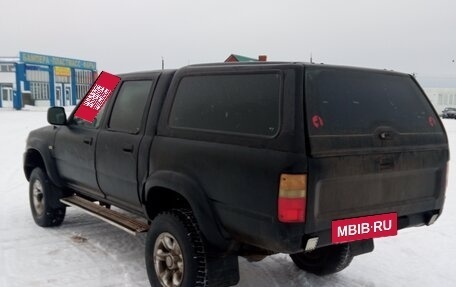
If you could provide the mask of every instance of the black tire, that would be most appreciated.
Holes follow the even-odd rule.
[[[66,206],[59,202],[62,193],[54,185],[49,179],[46,173],[40,168],[35,168],[31,174],[29,182],[29,198],[30,206],[33,218],[36,224],[42,227],[60,226],[64,219],[66,210]]]
[[[289,255],[298,268],[303,270],[321,276],[327,275],[339,272],[348,267],[352,260],[353,256],[351,251],[350,244],[340,244],[319,248],[309,252],[303,252]]]
[[[170,286],[193,287],[200,287],[207,286],[207,264],[205,246],[202,237],[195,219],[191,211],[184,209],[178,209],[165,212],[160,214],[153,220],[146,239],[145,253],[146,267],[150,284],[155,287]],[[171,283],[173,279],[176,279],[176,284]],[[162,276],[158,276],[159,272]]]

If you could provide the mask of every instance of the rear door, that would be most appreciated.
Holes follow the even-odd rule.
[[[448,149],[446,136],[441,123],[424,94],[411,76],[397,73],[356,69],[323,67],[308,67],[306,73],[306,105],[308,134],[310,140],[308,218],[307,231],[311,232],[330,228],[332,220],[392,212],[397,212],[399,216],[440,209],[443,203],[446,166],[448,159]]]
[[[140,209],[140,204],[138,194],[138,156],[145,129],[145,121],[150,103],[152,91],[156,81],[158,74],[154,74],[149,77],[144,77],[129,79],[123,79],[113,105],[111,114],[106,124],[106,127],[100,131],[98,138],[96,150],[96,166],[98,183],[101,189],[106,195],[107,199],[117,202],[131,209]]]

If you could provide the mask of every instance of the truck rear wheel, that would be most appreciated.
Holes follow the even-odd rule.
[[[29,198],[32,215],[36,224],[42,227],[60,226],[64,219],[66,210],[65,205],[59,203],[61,193],[53,184],[49,179],[46,173],[42,169],[37,167],[31,173],[29,184]]]
[[[349,244],[340,244],[323,247],[309,252],[303,252],[289,255],[296,265],[302,270],[322,276],[339,272],[349,266],[353,258],[353,255]]]
[[[184,287],[200,287],[207,286],[207,267],[205,247],[197,224],[191,211],[184,209],[178,209],[159,214],[153,221],[147,235],[145,252],[146,266],[149,279],[152,286],[175,287],[179,286]]]

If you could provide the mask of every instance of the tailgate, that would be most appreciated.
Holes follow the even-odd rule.
[[[345,156],[311,159],[309,163],[309,188],[308,197],[307,232],[312,232],[329,229],[333,220],[393,212],[398,212],[398,217],[428,211],[441,209],[443,205],[446,167],[445,163],[449,153],[445,150],[432,151],[389,153],[370,155]]]
[[[449,158],[447,139],[442,125],[426,97],[412,77],[403,74],[380,71],[328,67],[309,67],[306,72],[306,109],[309,147],[310,151],[309,164],[306,233],[330,229],[333,220],[393,212],[398,212],[398,217],[442,209],[444,198],[447,162]]]

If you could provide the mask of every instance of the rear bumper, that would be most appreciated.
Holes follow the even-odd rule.
[[[248,243],[266,250],[269,250],[275,253],[286,253],[291,254],[305,251],[309,251],[318,248],[333,245],[332,238],[331,229],[329,228],[310,233],[305,233],[303,224],[283,224],[276,229],[270,229],[271,232],[267,239],[259,240],[259,237],[254,241],[241,239],[244,243]],[[406,228],[433,224],[441,212],[441,208],[437,210],[434,210],[399,216],[397,224],[398,230]]]
[[[411,227],[416,227],[425,225],[429,225],[433,224],[440,214],[442,210],[433,210],[435,211],[430,211],[408,215],[398,217],[398,230]],[[318,242],[315,247],[316,248],[332,245],[331,230],[327,228],[327,230],[320,231],[315,233],[307,234],[302,237],[302,242],[300,247],[301,251],[306,249],[310,242],[315,241],[315,238],[318,238]]]

